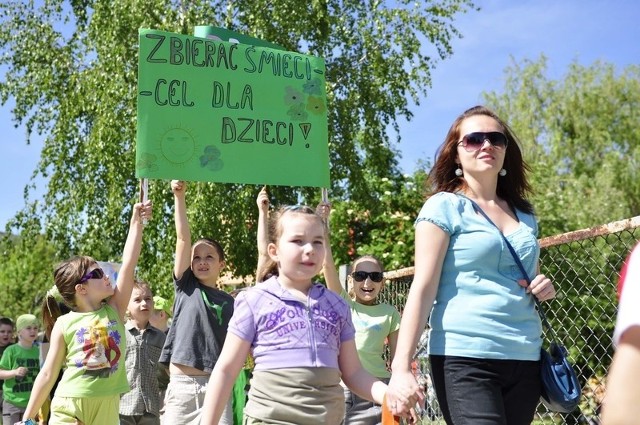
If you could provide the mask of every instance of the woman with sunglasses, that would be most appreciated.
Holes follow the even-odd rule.
[[[393,305],[378,302],[378,297],[384,285],[383,266],[375,256],[367,255],[357,258],[351,265],[351,272],[347,279],[348,285],[348,293],[341,285],[333,258],[328,236],[328,226],[327,229],[326,253],[323,272],[328,288],[342,296],[347,302],[350,308],[353,322],[356,332],[355,342],[359,358],[364,368],[372,375],[384,382],[389,382],[390,374],[384,358],[385,343],[388,343],[390,358],[394,356],[400,323],[400,313]],[[382,410],[380,405],[358,396],[343,385],[345,396],[345,425],[375,425],[382,423]],[[321,205],[317,208],[321,216],[328,217],[329,205]]]
[[[134,204],[116,287],[113,287],[108,277],[92,257],[76,256],[60,263],[54,271],[54,285],[47,293],[43,302],[42,313],[47,335],[50,335],[50,346],[46,360],[34,383],[30,399],[23,417],[23,423],[33,423],[34,417],[49,395],[61,369],[63,373],[51,404],[50,424],[69,423],[80,423],[96,425],[110,425],[119,423],[119,411],[120,395],[130,390],[125,369],[125,337],[124,318],[134,283],[134,272],[140,254],[144,220],[151,219],[151,202]],[[64,302],[72,311],[62,316],[58,301]]]
[[[430,332],[428,350],[433,382],[439,404],[447,424],[502,425],[531,424],[541,393],[540,356],[542,328],[533,297],[543,302],[556,296],[552,282],[538,271],[539,249],[537,238],[538,229],[532,206],[526,197],[531,192],[526,175],[529,168],[523,160],[517,139],[506,123],[487,107],[477,106],[466,111],[455,120],[439,150],[429,178],[433,191],[422,208],[416,221],[414,277],[405,307],[394,360],[387,402],[391,409],[398,408],[404,403],[397,395],[418,387],[410,367],[412,355],[429,316]],[[514,248],[531,281],[529,287],[502,235]]]

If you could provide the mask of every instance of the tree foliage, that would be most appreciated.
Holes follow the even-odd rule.
[[[43,234],[52,242],[57,259],[81,252],[106,261],[119,261],[132,203],[138,191],[134,176],[134,155],[136,135],[137,41],[139,28],[151,28],[192,35],[194,26],[203,24],[224,27],[279,44],[287,49],[324,57],[327,67],[332,201],[349,200],[366,209],[378,202],[370,188],[372,181],[401,181],[391,129],[398,130],[398,117],[411,118],[410,104],[425,95],[431,83],[431,68],[452,53],[450,41],[460,35],[453,25],[453,17],[474,7],[470,0],[398,1],[363,0],[239,0],[235,1],[117,0],[3,2],[0,12],[0,66],[7,70],[0,84],[0,101],[15,100],[13,115],[16,125],[25,125],[31,138],[35,133],[44,138],[44,148],[32,181],[46,181],[43,200],[31,199],[34,183],[26,189],[26,209],[18,214],[8,230],[21,232],[28,240]],[[251,274],[255,267],[255,198],[259,187],[224,184],[192,184],[187,198],[194,236],[204,235],[219,238],[228,251],[230,270],[237,275]],[[152,183],[150,193],[155,205],[154,220],[147,226],[140,270],[143,277],[166,286],[170,282],[174,240],[171,198],[166,181]],[[311,188],[272,188],[273,203],[316,203],[319,195]],[[426,44],[434,54],[426,54]],[[268,167],[287,164],[264,164]]]
[[[44,237],[40,236],[35,239],[15,238],[4,237],[0,243],[0,249],[2,250],[3,258],[0,268],[0,290],[2,302],[0,306],[0,316],[7,316],[14,319],[25,312],[39,314],[39,306],[47,289],[52,286],[53,263],[55,262],[55,253],[52,247]]]
[[[547,76],[547,59],[543,56],[536,61],[525,61],[521,64],[514,64],[505,70],[506,83],[502,93],[488,93],[484,98],[514,129],[521,139],[525,157],[533,168],[532,183],[536,192],[532,199],[541,224],[542,237],[598,225],[635,216],[640,214],[640,92],[640,66],[631,66],[617,72],[612,64],[597,62],[587,67],[573,62],[562,79],[552,79]]]
[[[332,250],[337,265],[347,265],[360,256],[365,255],[374,255],[380,260],[387,271],[413,266],[414,240],[414,222],[418,212],[425,200],[424,196],[428,164],[422,164],[412,175],[406,175],[396,181],[385,177],[379,179],[367,178],[372,196],[378,199],[377,203],[366,206],[350,200],[338,203],[332,212],[330,221]]]

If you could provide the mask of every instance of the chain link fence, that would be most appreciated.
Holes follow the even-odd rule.
[[[625,258],[640,238],[640,216],[595,227],[541,239],[541,272],[550,277],[554,283],[558,294],[555,299],[545,304],[547,317],[556,335],[569,351],[569,357],[577,371],[583,388],[583,394],[579,409],[570,414],[551,413],[544,405],[539,404],[533,424],[577,424],[598,425],[600,421],[600,411],[605,391],[605,379],[613,354],[612,336],[617,312],[617,287],[619,271]],[[384,301],[393,305],[402,313],[413,277],[413,267],[386,272],[387,286],[381,296]],[[444,424],[432,389],[428,394],[428,402],[422,424]],[[416,372],[428,378],[426,356],[420,355],[416,362]],[[545,334],[545,347],[549,341]]]

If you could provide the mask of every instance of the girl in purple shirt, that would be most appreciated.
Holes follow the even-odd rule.
[[[341,378],[356,394],[381,404],[387,386],[367,373],[360,363],[355,346],[354,337],[355,333],[348,307],[343,299],[312,280],[321,270],[325,255],[325,234],[323,220],[311,208],[303,206],[283,207],[272,219],[269,234],[268,254],[270,263],[277,275],[238,295],[223,349],[209,380],[202,418],[202,425],[217,424],[228,399],[235,379],[242,367],[247,356],[251,351],[256,362],[248,402],[244,411],[245,424],[311,424],[341,423],[344,416],[344,398],[340,383]],[[415,403],[415,394],[408,397]]]

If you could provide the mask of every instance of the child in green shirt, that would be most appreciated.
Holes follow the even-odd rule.
[[[0,378],[4,380],[3,389],[3,423],[13,424],[20,421],[27,405],[33,386],[34,381],[40,369],[39,354],[39,347],[34,343],[38,335],[39,327],[38,319],[34,315],[26,314],[17,317],[16,328],[18,335],[18,343],[8,346],[3,353],[0,362]]]

